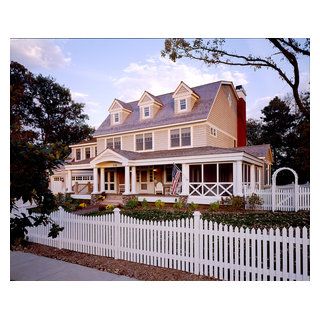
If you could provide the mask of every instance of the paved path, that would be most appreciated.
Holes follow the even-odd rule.
[[[110,273],[83,266],[49,258],[32,254],[15,251],[10,251],[10,279],[16,281],[134,281],[135,279]]]

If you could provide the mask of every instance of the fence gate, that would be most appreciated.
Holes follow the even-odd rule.
[[[277,169],[273,174],[272,177],[272,211],[280,210],[285,211],[289,211],[293,206],[295,211],[298,211],[299,207],[299,195],[298,176],[296,172],[292,169],[287,167]],[[292,172],[294,176],[295,180],[294,187],[294,191],[293,193],[291,189],[282,189],[276,186],[276,179],[279,172],[285,170],[287,170]]]

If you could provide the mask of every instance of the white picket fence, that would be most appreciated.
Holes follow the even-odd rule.
[[[275,202],[274,207],[274,211],[291,211],[306,210],[310,210],[310,186],[298,186],[298,191],[296,194],[294,188],[282,188],[277,186],[275,190],[274,200]],[[245,188],[244,191],[244,195],[247,196],[253,193],[255,193],[262,198],[263,202],[259,209],[266,210],[272,210],[273,208],[272,203],[273,199],[272,194],[272,188],[250,191]],[[295,200],[297,196],[297,209],[295,206]]]
[[[48,238],[49,226],[41,226],[29,229],[28,237],[31,242],[92,254],[110,257],[156,266],[181,270],[195,274],[213,276],[222,280],[244,280],[248,281],[271,280],[310,280],[310,249],[309,232],[307,228],[271,229],[258,230],[241,228],[209,222],[201,219],[201,213],[196,211],[193,218],[170,221],[153,222],[140,220],[120,214],[120,210],[116,208],[113,214],[88,217],[66,212],[62,208],[51,214],[51,218],[65,228],[56,239]]]

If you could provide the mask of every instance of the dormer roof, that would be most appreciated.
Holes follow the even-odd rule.
[[[146,105],[154,103],[160,106],[162,106],[162,104],[161,100],[156,97],[147,91],[144,91],[144,92],[139,101],[138,102],[138,106]]]
[[[119,100],[120,99],[114,99],[114,100],[110,107],[108,111],[111,112],[115,110],[123,110],[128,112],[132,112],[132,106],[129,104]]]
[[[194,92],[191,88],[182,81],[181,81],[179,85],[176,89],[172,96],[174,98],[181,95],[188,95],[193,96],[197,99],[199,99],[199,95]]]

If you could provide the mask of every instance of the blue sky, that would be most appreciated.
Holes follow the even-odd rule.
[[[34,73],[54,76],[57,82],[70,88],[75,101],[86,103],[85,111],[90,117],[89,123],[97,128],[107,116],[107,111],[114,98],[118,98],[124,101],[132,101],[140,98],[145,89],[155,95],[174,91],[181,80],[190,86],[194,86],[220,80],[232,80],[235,85],[242,84],[247,92],[247,117],[260,118],[260,110],[275,96],[285,96],[290,90],[286,83],[281,80],[275,72],[262,69],[255,71],[247,67],[213,66],[209,67],[200,62],[183,59],[175,63],[160,57],[160,52],[163,47],[164,39],[19,39],[11,40],[11,59],[21,63]],[[271,52],[272,46],[264,39],[227,39],[226,46],[232,51],[245,54],[249,53],[265,55]],[[305,58],[300,60],[301,80],[301,89],[307,89],[309,81],[309,60]],[[283,65],[286,70],[290,72],[289,66]]]

